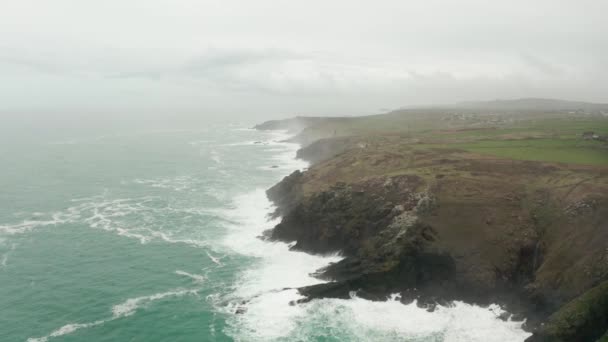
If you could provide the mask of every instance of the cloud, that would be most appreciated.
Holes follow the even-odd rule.
[[[546,0],[500,3],[477,0],[448,1],[432,0],[422,2],[389,0],[378,3],[360,0],[313,1],[308,3],[231,0],[185,0],[178,2],[163,0],[106,1],[92,4],[71,0],[57,0],[49,3],[32,0],[21,0],[0,5],[0,93],[3,109],[50,108],[120,108],[126,112],[148,112],[162,107],[202,112],[221,111],[270,113],[285,115],[292,109],[304,114],[368,113],[376,108],[524,96],[565,97],[575,99],[606,102],[607,87],[608,25],[602,15],[608,11],[608,3],[589,0],[555,2]]]
[[[12,66],[16,68],[21,68],[36,72],[47,73],[58,73],[66,71],[59,66],[55,64],[46,62],[42,60],[33,58],[26,56],[12,56],[7,53],[3,53],[0,49],[0,65],[5,65]]]
[[[551,76],[563,75],[566,72],[561,68],[556,66],[533,55],[527,54],[522,54],[522,59],[526,65],[544,74]]]

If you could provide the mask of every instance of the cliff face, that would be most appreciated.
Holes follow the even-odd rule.
[[[525,314],[531,325],[564,308],[566,304],[608,279],[608,173],[603,168],[493,159],[456,150],[421,149],[400,138],[366,138],[320,140],[299,153],[318,162],[305,172],[296,172],[268,191],[268,195],[278,206],[282,221],[270,233],[271,238],[295,243],[293,248],[313,253],[343,252],[344,260],[319,271],[318,276],[335,281],[299,290],[309,298],[334,297],[348,298],[350,291],[359,291],[360,296],[381,300],[391,293],[400,292],[405,300],[417,298],[427,304],[459,299],[476,303],[501,302],[515,312]],[[571,330],[592,330],[591,338],[599,338],[608,327],[605,319],[608,308],[595,306],[591,309],[594,319],[582,318]],[[554,338],[556,329],[538,332],[534,338]],[[589,300],[584,300],[578,307],[588,307]],[[554,325],[564,326],[563,319]]]

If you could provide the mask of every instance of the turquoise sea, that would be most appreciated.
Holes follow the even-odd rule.
[[[394,299],[383,302],[371,302],[355,297],[349,300],[316,300],[307,304],[289,305],[300,296],[288,288],[320,282],[308,275],[324,265],[340,259],[338,255],[322,257],[289,251],[288,244],[263,242],[258,236],[277,222],[267,220],[272,207],[263,191],[294,170],[306,168],[306,163],[294,159],[298,145],[284,142],[285,132],[261,132],[249,129],[253,123],[216,123],[185,128],[141,129],[90,131],[44,129],[2,132],[0,151],[0,341],[413,341],[521,341],[529,335],[521,330],[521,322],[500,321],[498,307],[480,308],[461,303],[428,312],[413,305],[403,305]]]

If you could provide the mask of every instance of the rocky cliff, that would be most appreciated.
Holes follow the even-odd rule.
[[[318,141],[301,150],[299,156],[315,162],[306,172],[297,171],[269,190],[267,195],[278,205],[277,214],[283,219],[268,235],[274,239],[296,243],[292,248],[318,254],[341,252],[346,258],[318,272],[317,276],[334,281],[299,289],[307,298],[332,297],[347,298],[352,290],[369,299],[383,299],[391,293],[400,292],[404,301],[415,299],[431,308],[434,304],[452,300],[461,300],[481,304],[500,302],[512,312],[528,317],[529,327],[536,332],[531,341],[574,341],[571,336],[582,336],[581,341],[595,341],[608,330],[608,305],[604,305],[607,292],[605,282],[608,278],[608,174],[607,168],[497,159],[451,149],[431,149],[416,145],[404,137],[367,136],[363,137],[333,138]]]

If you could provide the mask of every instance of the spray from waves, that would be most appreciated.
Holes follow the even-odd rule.
[[[216,297],[212,298],[218,311],[229,314],[227,333],[236,340],[247,341],[310,341],[328,339],[360,341],[378,340],[387,341],[446,341],[450,342],[471,341],[522,341],[530,335],[521,329],[523,322],[504,321],[499,318],[504,312],[496,305],[485,308],[458,302],[448,307],[438,306],[434,312],[429,312],[413,303],[404,305],[395,297],[385,302],[372,302],[355,296],[348,300],[332,299],[314,300],[308,303],[294,304],[303,297],[298,293],[297,287],[323,282],[309,275],[329,263],[341,260],[339,255],[323,257],[288,250],[289,246],[283,243],[263,241],[258,238],[264,230],[272,228],[279,220],[267,220],[274,207],[268,200],[263,189],[258,189],[250,193],[235,198],[232,211],[227,213],[236,224],[228,225],[228,233],[222,244],[237,253],[254,257],[258,260],[252,267],[239,274],[233,292],[221,299]],[[306,168],[306,164],[293,158],[297,146],[279,139],[278,134],[275,141],[261,147],[275,153],[275,160],[282,171]]]
[[[28,338],[27,342],[47,342],[49,339],[69,334],[81,329],[97,326],[111,321],[130,316],[136,313],[138,309],[153,302],[173,297],[180,297],[188,295],[198,296],[198,292],[202,289],[197,288],[195,289],[176,289],[161,293],[157,293],[152,295],[133,298],[128,299],[125,301],[112,307],[112,316],[109,318],[87,323],[73,323],[67,324],[55,330],[46,336],[34,338]]]

